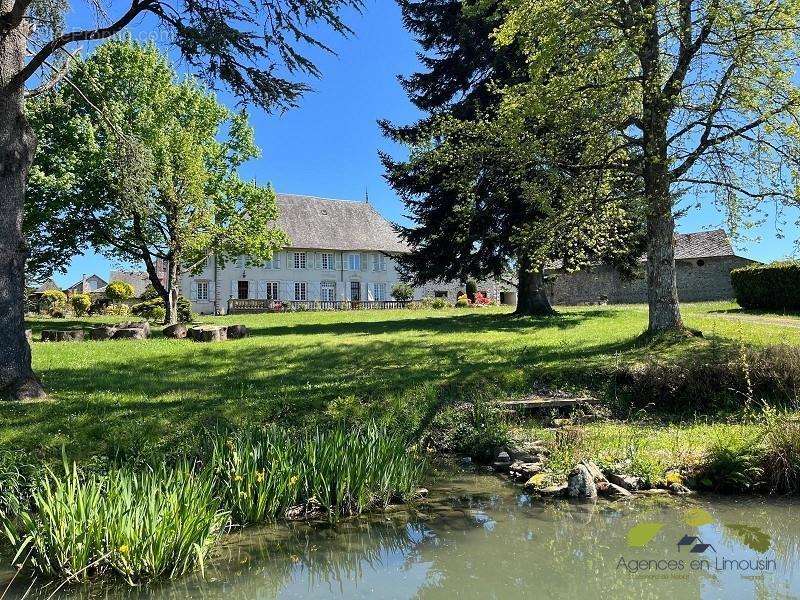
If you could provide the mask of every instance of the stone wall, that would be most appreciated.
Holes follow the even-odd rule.
[[[551,278],[549,291],[552,304],[563,305],[610,303],[642,303],[647,301],[647,290],[644,263],[634,279],[623,278],[615,268],[603,265],[572,273],[566,273],[555,271],[547,273]],[[730,279],[730,270],[755,262],[741,257],[730,256],[676,261],[678,294],[681,301],[704,301],[730,299],[734,297]]]

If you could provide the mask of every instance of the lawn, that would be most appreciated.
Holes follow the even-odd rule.
[[[321,413],[336,399],[384,403],[430,394],[446,383],[487,386],[504,396],[521,395],[543,380],[567,387],[593,387],[593,373],[620,362],[637,360],[655,349],[636,342],[646,327],[647,313],[644,305],[562,308],[557,316],[538,319],[514,317],[504,308],[427,311],[368,311],[279,314],[206,318],[207,322],[244,323],[251,329],[251,338],[212,345],[156,337],[143,342],[123,341],[34,344],[32,360],[52,399],[44,403],[0,405],[0,445],[53,453],[63,445],[71,455],[83,456],[155,446],[180,446],[200,424],[301,418]],[[702,351],[709,340],[756,345],[779,343],[800,344],[799,317],[746,313],[730,303],[703,303],[683,306],[687,326],[704,331],[707,340],[688,340],[657,351],[677,354]],[[36,339],[42,329],[92,324],[104,319],[92,318],[79,321],[30,320]]]

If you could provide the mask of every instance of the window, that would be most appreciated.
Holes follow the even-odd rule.
[[[196,281],[197,288],[197,292],[196,297],[198,301],[209,301],[209,281]]]
[[[698,259],[696,262],[697,266],[701,267],[705,265],[705,261],[702,259]]]
[[[330,253],[321,253],[321,270],[335,270],[335,265],[334,254]]]
[[[264,269],[269,270],[275,270],[280,269],[280,260],[279,255],[277,252],[273,254],[272,259],[265,262],[264,265]]]
[[[270,281],[259,281],[258,286],[258,299],[267,300],[278,300],[278,282]]]
[[[448,292],[446,291],[439,290],[434,292],[434,297],[439,298],[448,298]]]
[[[303,252],[294,252],[294,269],[307,269],[307,253]]]
[[[321,293],[320,296],[322,301],[328,302],[332,302],[336,301],[336,283],[332,281],[322,281],[320,289]]]
[[[386,255],[378,253],[373,256],[373,272],[382,272],[387,270],[387,259]]]
[[[241,300],[249,298],[249,281],[243,280],[237,281],[237,298]]]
[[[295,282],[294,287],[294,301],[307,301],[307,282]]]
[[[348,255],[348,269],[351,271],[361,271],[361,255],[358,253],[352,253]]]
[[[350,297],[351,301],[358,302],[361,300],[361,287],[360,282],[356,281],[351,281],[350,286]]]
[[[247,258],[244,256],[239,256],[236,261],[236,267],[239,268],[245,268],[247,263]]]
[[[383,301],[387,300],[387,283],[372,283],[373,293],[373,299],[376,301]]]

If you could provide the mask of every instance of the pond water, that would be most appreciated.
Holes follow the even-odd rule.
[[[330,526],[280,525],[229,536],[202,577],[198,575],[144,589],[96,588],[76,589],[60,596],[77,597],[172,599],[184,598],[279,599],[312,598],[442,598],[672,598],[800,598],[800,503],[784,500],[713,498],[658,498],[590,506],[532,499],[494,476],[464,474],[433,488],[428,503],[415,509]],[[16,590],[7,597],[20,598],[25,590]],[[45,590],[32,594],[47,598]]]

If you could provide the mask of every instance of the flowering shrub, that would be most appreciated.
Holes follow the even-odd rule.
[[[492,300],[490,299],[484,294],[480,292],[476,292],[474,300],[475,305],[483,306],[487,306],[492,304]]]
[[[77,293],[70,296],[70,303],[74,311],[76,316],[84,316],[88,312],[92,302],[91,296],[89,294]]]
[[[470,302],[467,296],[465,294],[459,296],[455,304],[456,308],[463,308],[468,307],[470,306]]]

